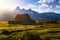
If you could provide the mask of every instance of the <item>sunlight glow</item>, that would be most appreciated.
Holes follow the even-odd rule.
[[[17,5],[15,4],[14,6],[14,2],[11,2],[11,0],[0,0],[0,9],[6,9],[10,8],[12,10],[15,8],[13,7]]]

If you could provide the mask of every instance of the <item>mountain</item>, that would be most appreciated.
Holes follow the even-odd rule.
[[[20,12],[21,9],[18,7],[13,11]]]
[[[22,9],[21,9],[18,7],[13,11],[21,14],[25,14],[27,11],[28,10]]]
[[[30,9],[26,10],[25,9],[21,9],[18,7],[14,10],[21,13],[19,14],[29,14],[30,18],[33,20],[60,20],[60,14],[52,12],[39,13]]]

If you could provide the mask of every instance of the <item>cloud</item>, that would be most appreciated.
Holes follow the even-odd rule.
[[[38,3],[47,3],[54,2],[54,0],[39,0]]]
[[[56,8],[60,9],[60,5],[56,5]]]
[[[38,6],[31,4],[27,5],[22,8],[28,9],[27,10],[31,8],[32,9],[38,8],[36,7]]]
[[[22,7],[27,10],[31,8],[33,10],[40,13],[43,12],[52,12],[51,8],[53,7],[46,4],[42,4],[37,6],[33,4],[30,4]]]
[[[40,8],[45,9],[49,7],[47,4],[42,4],[37,7]]]
[[[29,5],[23,8],[27,9],[31,8],[31,9],[40,13],[43,12],[52,12],[51,8],[53,7],[46,4],[42,4],[37,6],[32,4]]]
[[[57,2],[60,3],[60,0]]]
[[[23,8],[27,10],[29,9],[33,9],[32,10],[40,13],[45,12],[56,12],[60,13],[57,9],[58,8],[60,8],[59,4],[58,6],[57,4],[55,9],[53,6],[54,5],[49,5],[47,4],[55,1],[56,0],[41,0],[37,1],[40,2],[38,3],[36,2],[34,3],[37,3],[39,5],[33,4],[31,3],[27,5],[22,5],[24,6],[20,5],[20,8]],[[41,3],[40,5],[39,3]]]
[[[60,10],[55,10],[55,12],[60,14]]]
[[[38,7],[41,11],[42,9],[42,12],[52,12],[51,8],[53,7],[46,4],[41,4],[43,5],[39,5]]]
[[[47,9],[43,11],[47,12],[51,12],[54,11],[49,8],[47,8]]]
[[[53,6],[51,4],[51,6],[46,4],[42,4],[37,6],[33,4],[30,4],[22,7],[27,10],[29,9],[33,9],[32,10],[40,13],[45,12],[53,12],[60,13],[60,10],[56,10],[60,8],[59,4],[58,6],[57,4],[55,10],[52,10]]]
[[[40,13],[47,12],[52,12],[54,11],[49,8],[48,8],[44,10],[40,10],[42,9],[34,10]]]
[[[53,6],[50,6],[51,9]]]

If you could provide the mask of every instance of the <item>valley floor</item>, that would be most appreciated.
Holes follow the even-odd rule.
[[[44,25],[19,25],[19,24],[7,24],[7,22],[4,23],[2,22],[2,24],[0,23],[0,40],[60,40],[60,24],[44,24]],[[2,25],[3,24],[3,25]]]

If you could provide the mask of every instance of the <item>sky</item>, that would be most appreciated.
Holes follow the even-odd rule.
[[[60,0],[0,0],[0,9],[4,9],[9,8],[13,10],[14,9],[18,6],[22,9],[25,8],[23,9],[29,10],[27,9],[32,9],[32,10],[40,13],[43,12],[55,12],[60,13]]]

